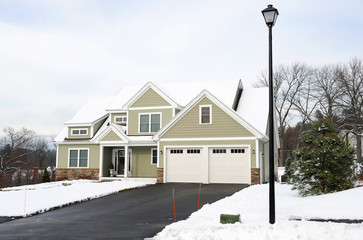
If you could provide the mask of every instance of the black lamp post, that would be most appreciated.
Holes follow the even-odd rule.
[[[274,182],[275,178],[274,173],[274,126],[273,115],[274,107],[273,100],[274,102],[273,89],[273,75],[272,52],[272,28],[275,24],[278,14],[279,16],[278,10],[271,5],[267,5],[269,6],[262,11],[265,21],[269,29],[269,223],[274,225],[275,221],[275,191]]]

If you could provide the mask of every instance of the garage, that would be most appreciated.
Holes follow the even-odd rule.
[[[216,148],[209,148],[209,183],[250,183],[251,176],[250,175],[250,160],[249,148],[245,147],[241,147],[227,148],[220,147]]]
[[[166,180],[168,182],[203,182],[203,152],[201,148],[171,148],[167,149],[167,153]]]

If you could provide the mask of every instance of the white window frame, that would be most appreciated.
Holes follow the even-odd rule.
[[[158,132],[162,127],[162,112],[152,112],[150,113],[139,113],[138,120],[138,133],[140,134],[144,134],[155,133],[157,132],[151,132],[151,115],[154,115],[159,114],[160,116],[160,126]],[[149,131],[147,132],[141,132],[141,128],[140,121],[141,115],[149,115]]]
[[[114,122],[117,123],[127,123],[127,116],[114,116]],[[122,121],[117,121],[116,119],[118,118],[122,118]]]
[[[88,129],[86,128],[71,128],[71,135],[74,136],[84,136],[88,135]],[[72,132],[76,130],[80,131],[79,132],[78,134],[75,134]],[[86,130],[86,133],[85,134],[81,134],[81,130]]]
[[[69,148],[68,151],[68,168],[89,168],[89,156],[90,152],[89,148]],[[80,160],[80,150],[87,150],[87,166],[85,167],[81,167],[79,166]],[[70,154],[71,150],[76,150],[78,151],[77,158],[77,167],[71,167],[70,164]]]
[[[151,148],[151,165],[156,165],[158,162],[158,155],[157,148]],[[156,151],[156,163],[153,163],[153,151]]]
[[[199,124],[201,125],[205,125],[212,124],[212,105],[199,105]],[[205,108],[203,107],[208,107],[210,111],[209,110],[210,119],[209,123],[202,123],[202,108]]]

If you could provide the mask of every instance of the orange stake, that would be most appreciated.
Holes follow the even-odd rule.
[[[198,205],[197,210],[199,210],[200,198],[201,186],[201,182],[199,186],[198,200]]]
[[[173,196],[173,200],[174,214],[174,222],[176,222],[176,218],[175,205],[175,200],[174,191],[174,187],[172,187]]]

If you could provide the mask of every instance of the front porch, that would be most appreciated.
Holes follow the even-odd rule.
[[[118,180],[133,179],[138,180],[154,178],[156,179],[157,175],[157,165],[153,159],[153,152],[157,151],[157,146],[154,145],[150,146],[128,146],[130,145],[110,146],[100,145],[100,166],[99,179],[102,181],[114,180]]]

